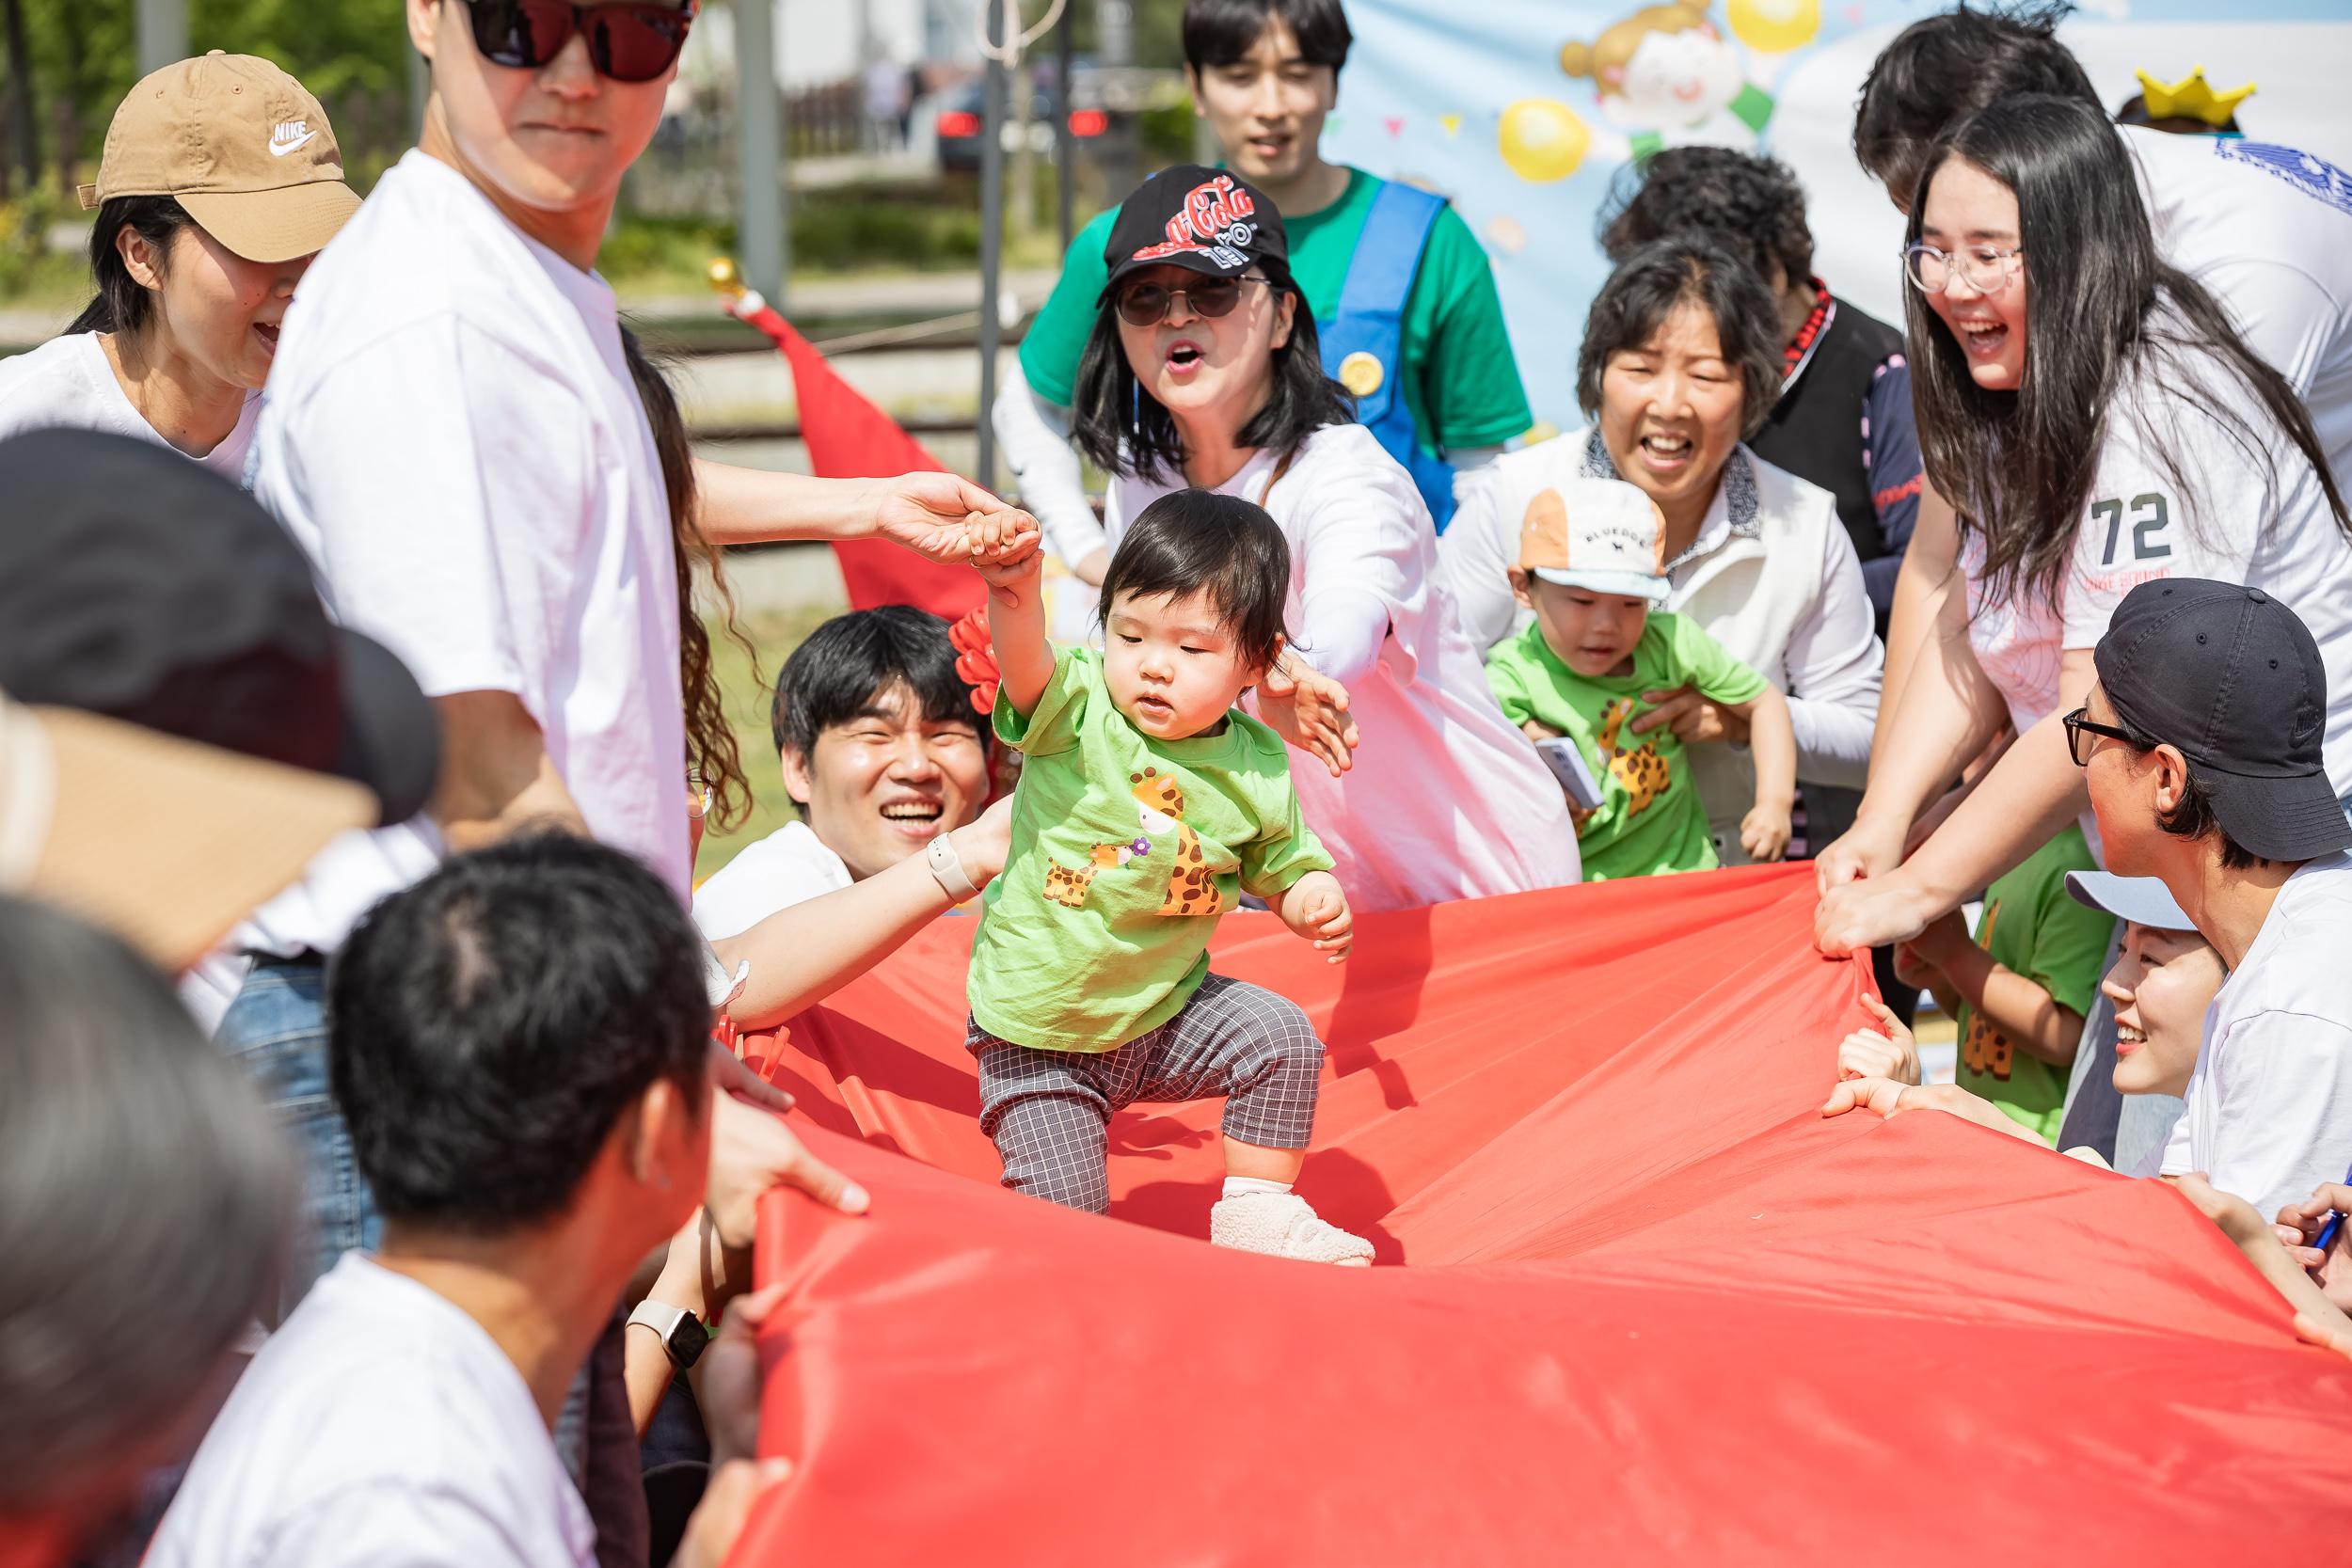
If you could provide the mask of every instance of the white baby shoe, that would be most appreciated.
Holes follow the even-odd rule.
[[[1370,1267],[1373,1257],[1373,1243],[1321,1220],[1305,1200],[1295,1194],[1253,1194],[1221,1200],[1212,1210],[1211,1243],[1232,1249],[1349,1267]]]

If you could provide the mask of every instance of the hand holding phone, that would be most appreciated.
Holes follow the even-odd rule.
[[[1565,736],[1556,736],[1536,741],[1536,749],[1569,797],[1580,809],[1586,811],[1597,810],[1604,799],[1601,786],[1592,772],[1575,739]]]

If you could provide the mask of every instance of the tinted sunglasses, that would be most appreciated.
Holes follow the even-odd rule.
[[[655,80],[671,68],[682,50],[696,6],[690,0],[683,7],[631,3],[576,5],[567,0],[469,0],[473,38],[480,54],[497,65],[516,69],[537,69],[553,60],[577,30],[585,37],[594,69],[608,78],[628,84]]]
[[[1145,328],[1165,321],[1177,295],[1184,296],[1190,313],[1207,318],[1221,318],[1234,311],[1240,301],[1243,283],[1271,284],[1268,279],[1256,277],[1222,278],[1203,277],[1198,283],[1174,291],[1153,283],[1136,283],[1121,290],[1114,300],[1119,314],[1127,324]]]

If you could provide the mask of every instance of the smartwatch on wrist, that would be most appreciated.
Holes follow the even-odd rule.
[[[927,863],[931,873],[955,904],[960,905],[978,895],[979,890],[965,871],[948,834],[944,832],[930,841],[926,851]]]
[[[680,1370],[691,1369],[709,1344],[709,1336],[703,1323],[690,1310],[662,1304],[649,1298],[640,1303],[627,1319],[628,1324],[644,1326],[652,1330],[662,1343],[670,1360]]]

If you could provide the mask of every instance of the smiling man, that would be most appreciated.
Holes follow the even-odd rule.
[[[738,935],[781,909],[851,885],[923,851],[933,839],[976,819],[988,796],[986,728],[955,668],[956,654],[944,621],[909,606],[887,606],[837,617],[818,628],[789,657],[779,678],[771,720],[786,788],[802,817],[745,848],[697,891],[692,912],[705,936],[714,942]]]

